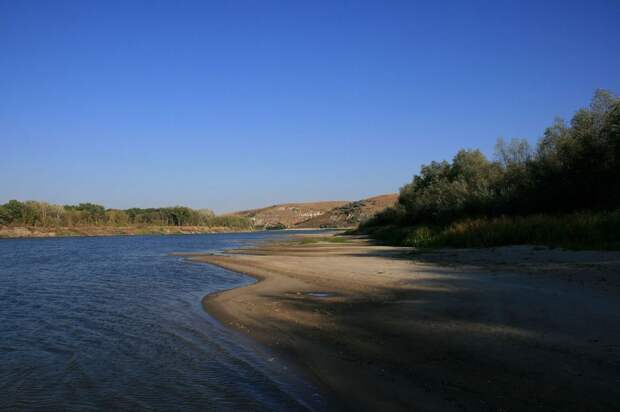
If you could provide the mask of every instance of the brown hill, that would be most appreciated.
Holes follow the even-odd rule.
[[[302,222],[322,215],[335,208],[348,204],[348,201],[326,201],[322,202],[294,203],[280,204],[258,209],[254,209],[230,213],[233,215],[247,217],[253,220],[255,227],[260,228],[288,228],[293,227]]]
[[[298,227],[316,228],[325,227],[348,227],[355,226],[371,217],[378,212],[383,210],[388,207],[394,205],[398,199],[398,193],[382,195],[348,203],[344,205],[336,207],[321,215],[311,218],[296,225]]]
[[[254,209],[230,213],[233,215],[247,217],[253,220],[255,227],[260,228],[309,228],[354,226],[372,216],[376,213],[395,203],[398,198],[398,194],[388,194],[352,202],[344,201],[333,201],[280,204],[258,209]]]

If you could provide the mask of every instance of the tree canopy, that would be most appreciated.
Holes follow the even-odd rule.
[[[607,90],[596,90],[589,107],[578,109],[569,124],[558,118],[545,130],[536,147],[532,148],[525,139],[497,140],[495,159],[489,160],[478,150],[460,150],[451,161],[434,161],[422,167],[420,173],[414,176],[411,182],[401,188],[398,204],[376,216],[367,225],[399,224],[404,225],[429,224],[446,224],[462,217],[490,217],[504,215],[521,216],[536,213],[563,213],[588,210],[611,210],[620,208],[620,99]]]
[[[10,225],[39,226],[43,227],[56,226],[68,227],[75,226],[117,226],[140,225],[165,226],[207,226],[214,227],[218,226],[240,228],[251,228],[251,221],[246,218],[234,216],[217,217],[210,209],[201,209],[197,210],[182,206],[155,208],[108,209],[101,205],[90,203],[81,203],[77,205],[55,205],[44,202],[11,200],[5,204],[0,205],[0,225]]]

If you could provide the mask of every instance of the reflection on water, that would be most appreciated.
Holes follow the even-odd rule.
[[[250,283],[252,279],[212,266],[188,262],[168,253],[210,251],[243,246],[267,237],[286,236],[281,233],[238,234],[0,240],[0,410],[82,410],[86,409],[125,410],[290,410],[321,409],[321,399],[316,390],[271,357],[248,340],[222,327],[201,310],[200,300],[206,293]]]

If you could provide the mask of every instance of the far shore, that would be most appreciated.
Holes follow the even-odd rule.
[[[190,258],[258,278],[258,283],[204,297],[203,307],[224,324],[251,336],[287,360],[306,370],[311,378],[350,410],[616,410],[620,389],[620,252],[572,252],[522,246],[492,249],[415,252],[411,249],[374,245],[364,238],[355,238],[335,243],[321,237],[307,243],[300,234],[295,241],[266,243],[255,248],[231,251],[224,255],[197,255]]]
[[[77,237],[82,236],[87,237],[110,236],[154,235],[202,234],[209,233],[235,233],[248,232],[247,228],[236,230],[229,227],[187,226],[85,226],[63,227],[44,227],[22,226],[18,227],[8,226],[0,226],[0,239],[5,238],[38,238],[61,237]]]
[[[0,239],[7,238],[40,238],[63,237],[84,237],[117,236],[158,235],[206,234],[223,233],[250,233],[263,231],[270,232],[284,231],[288,232],[305,231],[343,231],[351,228],[323,228],[301,227],[273,230],[261,228],[257,228],[250,230],[246,228],[237,230],[231,227],[219,226],[91,226],[55,227],[12,226],[0,226]]]

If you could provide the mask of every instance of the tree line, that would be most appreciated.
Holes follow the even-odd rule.
[[[253,225],[249,219],[237,216],[217,216],[209,209],[192,209],[188,207],[180,206],[157,208],[108,209],[101,205],[90,203],[81,203],[77,205],[58,205],[37,201],[25,201],[12,200],[0,206],[0,225],[13,226],[58,227],[91,226],[132,226],[136,225],[157,226],[193,226],[228,227],[241,229],[249,228]]]
[[[362,229],[385,226],[411,227],[416,226],[444,227],[462,219],[504,217],[509,216],[520,217],[538,214],[555,215],[587,211],[599,213],[620,209],[620,99],[607,90],[597,90],[588,107],[578,110],[569,123],[559,118],[546,130],[534,148],[525,139],[497,140],[494,159],[490,160],[479,150],[460,150],[451,161],[434,161],[422,167],[420,173],[400,189],[399,199],[396,205],[378,214],[363,225]]]

